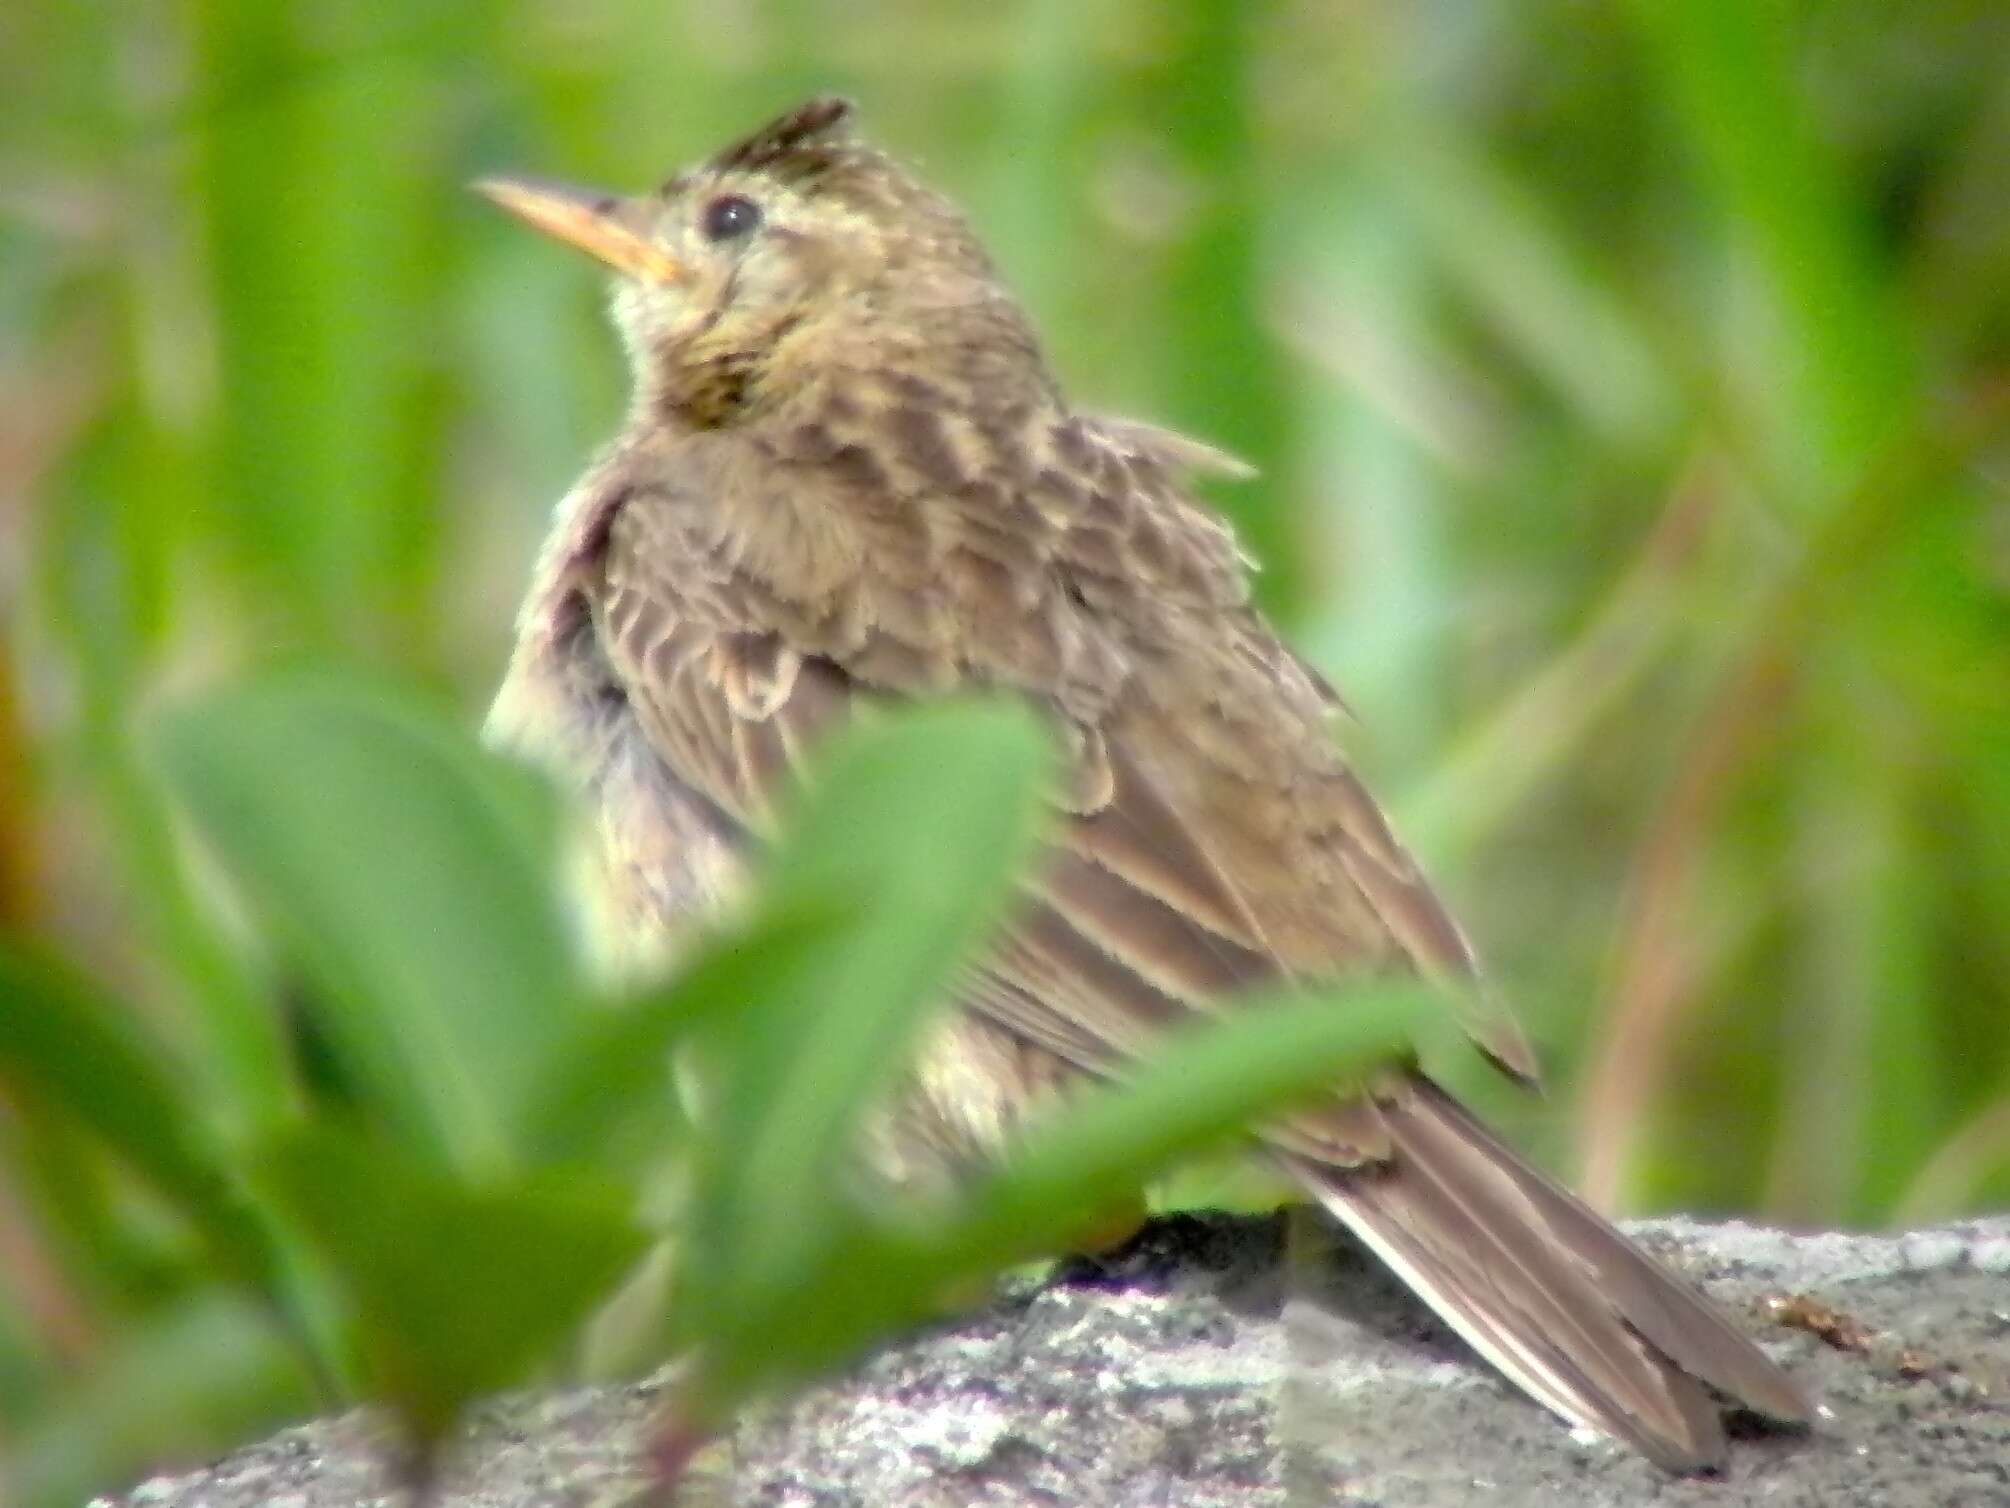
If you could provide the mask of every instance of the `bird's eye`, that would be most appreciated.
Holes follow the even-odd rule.
[[[710,241],[719,242],[746,235],[760,224],[763,213],[753,200],[737,194],[726,194],[712,199],[705,207],[702,224],[703,232]]]

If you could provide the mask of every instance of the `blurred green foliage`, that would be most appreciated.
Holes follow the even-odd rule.
[[[651,1011],[587,1011],[542,868],[554,819],[539,793],[467,751],[547,509],[618,419],[624,382],[592,270],[506,224],[459,186],[498,168],[640,186],[817,88],[856,94],[871,130],[967,203],[1082,403],[1171,421],[1251,457],[1263,480],[1217,493],[1264,564],[1264,598],[1360,712],[1350,741],[1549,1052],[1555,1092],[1539,1109],[1494,1093],[1489,1106],[1607,1205],[1743,1209],[1808,1220],[1920,1219],[2010,1202],[2010,74],[2010,12],[1987,0],[1266,3],[1131,0],[993,5],[467,0],[416,6],[199,0],[163,8],[28,1],[0,9],[0,919],[8,956],[0,991],[0,1081],[0,1449],[31,1427],[47,1482],[246,1427],[332,1385],[448,1404],[544,1355],[583,1302],[536,1311],[458,1378],[420,1377],[428,1351],[405,1277],[328,1192],[378,1156],[400,1231],[436,1221],[554,1243],[596,1278],[626,1252],[629,1153],[682,1133],[614,1123],[658,1085],[638,1073],[707,997],[787,1000],[790,960],[867,935],[809,894],[781,895]],[[194,692],[260,665],[334,659],[394,677],[301,693],[270,681],[180,714]],[[914,992],[868,987],[948,966],[891,937],[852,991],[898,1041]],[[779,1260],[788,1274],[829,1273],[861,1235],[835,1214]],[[272,997],[286,979],[333,1069],[303,1063]],[[694,1197],[725,1230],[774,1215],[734,1208],[700,1161]],[[816,1113],[842,1119],[875,1065],[861,1059]],[[213,1389],[130,1405],[200,1360]],[[558,1165],[594,1165],[608,1189],[550,1189]],[[810,1176],[802,1143],[766,1150],[777,1178]],[[1059,1208],[1033,1185],[971,1208]],[[351,1344],[362,1311],[391,1350]]]
[[[168,785],[308,986],[302,1002],[343,1068],[343,1095],[318,1094],[282,1050],[265,1095],[289,1107],[229,1136],[202,1079],[125,1008],[67,969],[0,951],[0,1071],[25,1152],[18,1171],[48,1211],[48,1238],[85,1260],[102,1230],[149,1250],[147,1289],[104,1294],[101,1317],[124,1330],[10,1409],[9,1502],[60,1508],[160,1457],[221,1443],[319,1401],[371,1398],[394,1410],[419,1470],[468,1402],[531,1377],[643,1261],[654,1235],[672,1243],[675,1281],[653,1288],[663,1354],[697,1359],[666,1402],[665,1440],[704,1440],[743,1399],[846,1361],[879,1336],[932,1318],[977,1280],[1064,1243],[1178,1155],[1211,1149],[1267,1108],[1434,1039],[1421,986],[1286,1002],[1189,1036],[1128,1085],[1070,1101],[1013,1160],[965,1190],[897,1201],[861,1182],[849,1158],[931,1008],[1004,906],[1034,842],[1048,760],[1045,736],[1025,710],[953,705],[907,712],[841,737],[793,813],[753,909],[699,949],[667,987],[626,1002],[598,998],[558,924],[553,845],[529,841],[522,782],[442,720],[377,687],[293,676],[215,695],[169,720],[159,738]],[[699,1069],[713,1100],[701,1132],[673,1113],[671,1065]],[[54,1181],[106,1157],[106,1177],[63,1190]],[[689,1180],[686,1198],[662,1200],[664,1178]],[[37,1283],[41,1270],[16,1259],[9,1277]],[[622,1155],[632,1121],[648,1154]],[[38,1154],[67,1141],[62,1167]]]

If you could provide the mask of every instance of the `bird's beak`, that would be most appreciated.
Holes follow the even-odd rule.
[[[685,268],[623,219],[627,200],[554,182],[515,177],[492,177],[474,183],[475,190],[538,229],[582,249],[616,269],[639,279],[667,284],[685,277]]]

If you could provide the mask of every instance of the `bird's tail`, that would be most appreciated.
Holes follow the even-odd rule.
[[[1652,1259],[1589,1207],[1535,1169],[1426,1080],[1414,1079],[1374,1106],[1386,1128],[1388,1159],[1365,1167],[1338,1167],[1293,1150],[1279,1153],[1292,1173],[1467,1341],[1525,1391],[1568,1421],[1608,1433],[1672,1471],[1702,1471],[1722,1464],[1726,1447],[1718,1406],[1699,1381],[1760,1413],[1785,1421],[1807,1423],[1810,1404],[1796,1384],[1696,1290]]]

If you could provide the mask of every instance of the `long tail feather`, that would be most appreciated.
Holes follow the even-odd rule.
[[[1613,1435],[1668,1469],[1691,1472],[1720,1466],[1727,1450],[1717,1406],[1698,1379],[1768,1416],[1805,1423],[1810,1409],[1798,1387],[1704,1298],[1568,1193],[1539,1173],[1427,1081],[1413,1080],[1400,1095],[1376,1106],[1387,1129],[1390,1158],[1377,1166],[1337,1167],[1291,1151],[1280,1155],[1294,1174],[1465,1339],[1529,1395],[1567,1420]]]

